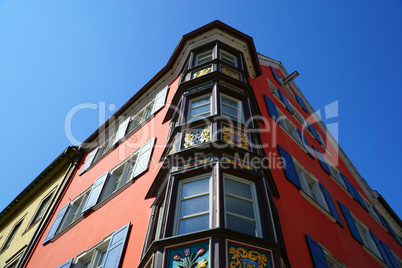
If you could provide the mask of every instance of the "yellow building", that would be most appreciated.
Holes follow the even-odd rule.
[[[0,212],[0,267],[9,268],[17,267],[31,243],[35,243],[35,237],[45,221],[51,210],[58,196],[67,182],[70,175],[74,169],[75,164],[79,157],[79,153],[76,147],[69,146],[10,203],[4,210]]]

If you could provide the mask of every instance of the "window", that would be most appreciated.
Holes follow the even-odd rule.
[[[232,120],[239,122],[244,123],[244,119],[242,106],[242,102],[239,100],[228,96],[224,94],[221,94],[221,111],[222,115],[227,117],[231,119]]]
[[[39,207],[34,216],[29,227],[33,226],[42,216],[43,215],[46,208],[50,201],[52,194],[49,194],[43,201],[42,199],[41,205],[40,203]]]
[[[237,57],[228,52],[225,52],[227,51],[221,49],[221,60],[233,66],[238,67],[237,58]]]
[[[20,220],[13,228],[8,237],[5,241],[0,251],[1,252],[7,249],[10,245],[17,232],[21,225],[23,220]]]
[[[96,148],[90,153],[88,155],[80,174],[84,173],[88,168],[106,153],[120,140],[130,133],[143,122],[162,108],[165,104],[168,88],[167,86],[163,88],[151,98],[145,100],[146,104],[140,111],[136,112],[126,119],[120,123],[116,133],[109,136],[104,143]]]
[[[305,119],[297,109],[292,105],[290,106],[292,106],[293,114],[299,122],[303,125],[304,125],[305,121]]]
[[[320,183],[304,170],[298,166],[296,166],[296,169],[298,173],[300,181],[301,181],[302,189],[305,193],[317,203],[328,212],[331,213],[320,186]]]
[[[110,241],[110,236],[107,240],[102,242],[80,254],[76,257],[76,262],[74,266],[76,268],[95,268],[102,267],[102,264],[105,258],[106,253],[108,245]]]
[[[207,62],[212,60],[213,52],[213,50],[211,49],[197,54],[196,53],[195,60],[195,66],[200,65]]]
[[[306,238],[313,264],[315,268],[325,267],[334,268],[346,268],[349,266],[347,266],[336,258],[325,248],[320,244],[307,235],[306,234]]]
[[[154,104],[154,101],[152,101],[143,108],[142,110],[135,114],[131,117],[127,132],[128,134],[143,122],[151,116]]]
[[[68,226],[79,218],[81,217],[83,207],[87,199],[89,194],[89,190],[88,190],[82,194],[74,200],[70,204],[65,216],[57,232],[58,233],[65,229]]]
[[[341,184],[346,190],[347,188],[346,184],[341,175],[340,171],[338,170],[333,166],[328,164],[330,170],[332,175],[336,180],[339,184]]]
[[[363,241],[363,244],[372,251],[375,255],[381,259],[382,259],[382,257],[378,248],[370,233],[370,232],[366,226],[365,226],[358,220],[354,217],[353,218],[354,222],[361,237]]]
[[[326,259],[328,264],[329,268],[342,268],[349,267],[342,263],[331,254],[328,252],[324,250]]]
[[[59,268],[68,268],[74,266],[74,268],[96,268],[119,267],[121,261],[121,257],[124,249],[131,223],[129,221],[126,225],[103,238],[101,242],[98,243],[92,247],[79,254],[74,258],[73,258],[57,267]]]
[[[175,234],[178,235],[190,233],[210,228],[210,211],[211,203],[210,188],[211,174],[206,174],[204,175],[180,181],[177,197],[176,213]]]
[[[137,153],[133,155],[127,160],[112,170],[109,175],[105,186],[100,197],[99,203],[105,199],[122,187],[132,178],[133,173],[138,154],[138,150]]]
[[[53,237],[90,210],[96,205],[108,197],[113,193],[119,189],[129,181],[132,180],[147,170],[149,164],[152,151],[155,141],[155,137],[142,146],[125,160],[111,171],[106,172],[96,179],[92,186],[69,204],[60,209],[43,243],[47,243]]]
[[[259,218],[257,197],[254,183],[235,177],[227,175],[224,175],[225,187],[225,218],[226,228],[247,234],[252,236],[261,237],[261,232],[259,224]]]
[[[207,117],[211,115],[211,94],[210,94],[194,98],[189,101],[188,121],[190,122],[203,118]]]

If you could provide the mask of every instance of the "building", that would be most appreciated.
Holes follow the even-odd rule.
[[[24,254],[29,251],[29,244],[34,240],[47,218],[53,206],[66,182],[70,175],[79,156],[77,149],[74,147],[69,147],[64,151],[15,198],[0,214],[0,267],[11,268],[17,267]]]
[[[402,267],[401,221],[380,195],[372,191],[323,124],[294,81],[297,72],[289,74],[280,62],[256,53],[253,38],[216,20],[183,36],[165,67],[158,73],[79,147],[85,154],[71,176],[54,209],[21,267],[170,267],[380,267]]]

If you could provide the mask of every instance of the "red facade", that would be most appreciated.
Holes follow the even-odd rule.
[[[401,240],[402,228],[400,219],[381,202],[357,172],[346,156],[318,118],[294,81],[284,84],[289,75],[281,63],[256,53],[252,38],[220,22],[216,21],[183,36],[167,65],[80,147],[84,155],[71,177],[47,224],[40,234],[22,267],[166,267],[176,267],[191,259],[199,267],[395,267],[401,266],[402,253]]]

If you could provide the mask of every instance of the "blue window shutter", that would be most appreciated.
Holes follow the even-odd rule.
[[[270,67],[270,68],[275,80],[281,85],[282,85],[282,83],[279,77],[271,66]]]
[[[92,163],[99,149],[99,147],[98,147],[92,151],[88,156],[84,164],[84,165],[81,170],[80,175],[85,172]]]
[[[392,252],[388,246],[384,243],[381,241],[380,240],[381,245],[383,248],[388,257],[390,262],[392,266],[391,266],[388,264],[390,267],[396,268],[400,268],[399,265],[396,260]]]
[[[132,176],[133,177],[129,179],[132,179],[136,177],[141,174],[148,169],[149,163],[155,140],[155,138],[153,138],[141,147],[135,164],[133,168]]]
[[[315,158],[310,147],[306,138],[298,128],[297,131],[298,132],[301,139],[303,143],[304,148],[305,148],[310,156],[314,159],[315,159]]]
[[[277,121],[279,117],[276,107],[276,106],[264,93],[265,102],[270,116],[276,121]]]
[[[325,159],[322,154],[316,147],[312,146],[316,154],[317,158],[318,159],[321,166],[329,175],[333,175],[332,174],[327,163],[326,163]]]
[[[391,226],[389,224],[387,220],[383,217],[382,216],[383,224],[384,222],[386,228],[389,232],[394,238],[398,243],[399,244],[401,244],[398,237],[395,233]]]
[[[338,203],[340,207],[346,221],[352,236],[358,241],[360,242],[358,243],[364,244],[359,232],[352,216],[351,215],[350,211],[344,205],[338,201]]]
[[[165,104],[168,87],[169,86],[166,86],[156,94],[155,98],[155,102],[154,104],[152,113],[154,113],[160,110]]]
[[[309,112],[306,105],[304,101],[300,96],[296,96],[296,98],[298,102],[302,108],[304,110],[308,113]]]
[[[57,267],[58,268],[70,268],[72,264],[73,260],[74,259],[70,259],[70,260]]]
[[[102,265],[103,268],[118,268],[120,263],[121,258],[124,248],[128,233],[130,226],[130,222],[115,232],[112,236],[106,252],[105,255]]]
[[[90,209],[97,204],[97,202],[101,193],[106,180],[108,175],[108,172],[106,172],[95,180],[94,184],[92,186],[90,193],[82,210],[82,214],[85,214]]]
[[[392,268],[393,267],[390,261],[388,256],[383,247],[383,246],[380,241],[374,234],[370,229],[369,231],[378,249],[382,256],[384,261],[388,266]]]
[[[282,101],[285,105],[288,111],[292,114],[293,114],[293,111],[291,106],[289,102],[280,90],[278,88],[278,92],[280,96]]]
[[[353,190],[354,188],[346,177],[341,171],[340,174],[346,185],[348,189],[348,190],[355,199],[357,200],[357,197],[355,197],[355,191]]]
[[[48,242],[49,240],[53,238],[57,231],[68,209],[70,204],[68,204],[59,210],[59,211],[48,233],[43,243],[44,244]]]
[[[367,211],[369,211],[363,199],[358,191],[355,187],[353,187],[355,192],[355,194],[357,198],[357,200],[363,208]]]
[[[318,134],[313,124],[312,124],[308,122],[307,123],[308,127],[311,133],[312,133],[316,140],[322,144],[323,144],[323,142],[321,138]]]
[[[325,255],[325,254],[321,246],[321,245],[316,242],[310,237],[306,234],[306,238],[311,257],[315,268],[329,268]]]
[[[300,189],[301,189],[301,186],[299,178],[293,161],[292,156],[281,147],[278,144],[278,149],[283,162],[286,178],[290,181],[296,186]]]
[[[326,200],[331,213],[334,218],[336,219],[340,226],[344,227],[344,226],[338,213],[332,199],[330,194],[322,184],[320,182],[320,186],[321,188],[323,193]]]

